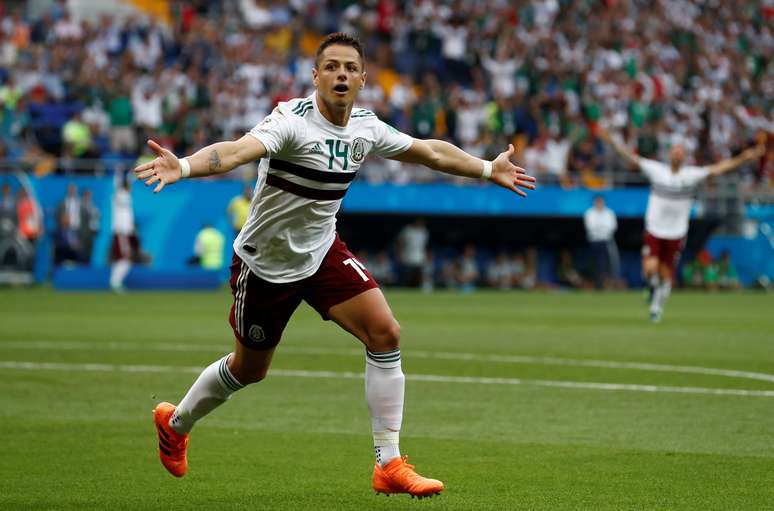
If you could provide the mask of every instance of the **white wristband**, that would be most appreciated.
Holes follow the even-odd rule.
[[[179,158],[178,161],[180,165],[181,169],[181,178],[187,178],[190,176],[191,168],[190,164],[186,158]]]
[[[482,174],[479,179],[488,179],[491,177],[492,173],[492,161],[482,160],[483,167]]]

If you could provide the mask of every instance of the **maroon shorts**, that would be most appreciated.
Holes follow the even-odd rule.
[[[288,283],[272,283],[257,277],[235,253],[232,260],[230,283],[234,300],[230,313],[229,321],[238,341],[248,348],[256,350],[272,349],[280,342],[282,333],[293,312],[303,299],[325,319],[329,319],[327,314],[331,307],[378,286],[373,277],[348,249],[338,234],[316,273],[304,279]]]
[[[685,238],[673,239],[665,239],[656,237],[646,231],[644,237],[644,242],[642,252],[643,257],[656,257],[660,263],[670,266],[674,272],[685,242]]]
[[[130,235],[113,234],[111,248],[111,260],[114,261],[126,259],[132,259],[132,240]]]

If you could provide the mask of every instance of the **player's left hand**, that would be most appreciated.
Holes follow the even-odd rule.
[[[513,164],[510,159],[515,151],[513,145],[509,144],[508,150],[499,154],[493,162],[492,170],[492,174],[489,180],[516,193],[525,198],[527,193],[523,190],[535,190],[535,177],[528,175],[524,169]]]

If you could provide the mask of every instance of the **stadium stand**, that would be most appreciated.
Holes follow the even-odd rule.
[[[513,211],[490,191],[481,192],[479,200],[449,202],[440,199],[461,186],[483,187],[429,171],[385,161],[372,161],[363,169],[359,185],[400,192],[377,212],[371,199],[379,194],[353,191],[340,221],[343,229],[358,215],[384,212],[414,214],[563,217],[587,206],[592,189],[613,189],[644,184],[640,175],[629,172],[594,135],[599,123],[620,133],[641,155],[663,159],[672,143],[686,144],[699,164],[727,157],[774,129],[774,39],[772,6],[764,2],[608,1],[568,0],[370,2],[316,1],[260,2],[252,0],[216,1],[99,2],[83,1],[3,2],[0,8],[0,169],[29,171],[39,178],[38,188],[63,190],[67,181],[45,181],[47,174],[97,176],[119,173],[148,157],[142,142],[152,136],[182,155],[213,141],[237,137],[261,120],[278,101],[310,93],[312,54],[322,34],[341,29],[359,34],[367,49],[369,78],[359,102],[396,127],[415,136],[449,139],[476,155],[490,159],[510,141],[518,148],[517,162],[535,172],[545,189]],[[773,224],[774,149],[757,164],[713,182],[704,190],[697,216],[723,217],[722,238],[712,239],[710,247],[730,249],[735,258],[747,252],[739,236],[754,220],[756,252],[762,258],[770,246],[765,227]],[[42,192],[41,208],[49,213],[64,194]],[[106,212],[109,186],[96,184],[95,195]],[[95,260],[104,259],[106,247],[103,234],[94,241]],[[163,250],[164,243],[155,234],[144,236],[152,250]],[[248,166],[228,176],[249,180],[256,170]],[[439,252],[462,250],[463,240],[449,240]],[[639,209],[623,217],[641,215],[639,208],[622,199],[619,207]],[[36,264],[38,278],[50,274],[45,265]],[[565,232],[556,224],[544,223],[543,229]],[[455,188],[413,188],[429,184]],[[376,252],[386,246],[363,246]]]

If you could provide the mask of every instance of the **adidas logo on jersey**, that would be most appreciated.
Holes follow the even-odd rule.
[[[323,151],[319,143],[315,143],[315,145],[311,148],[310,153],[321,154],[323,154]]]

